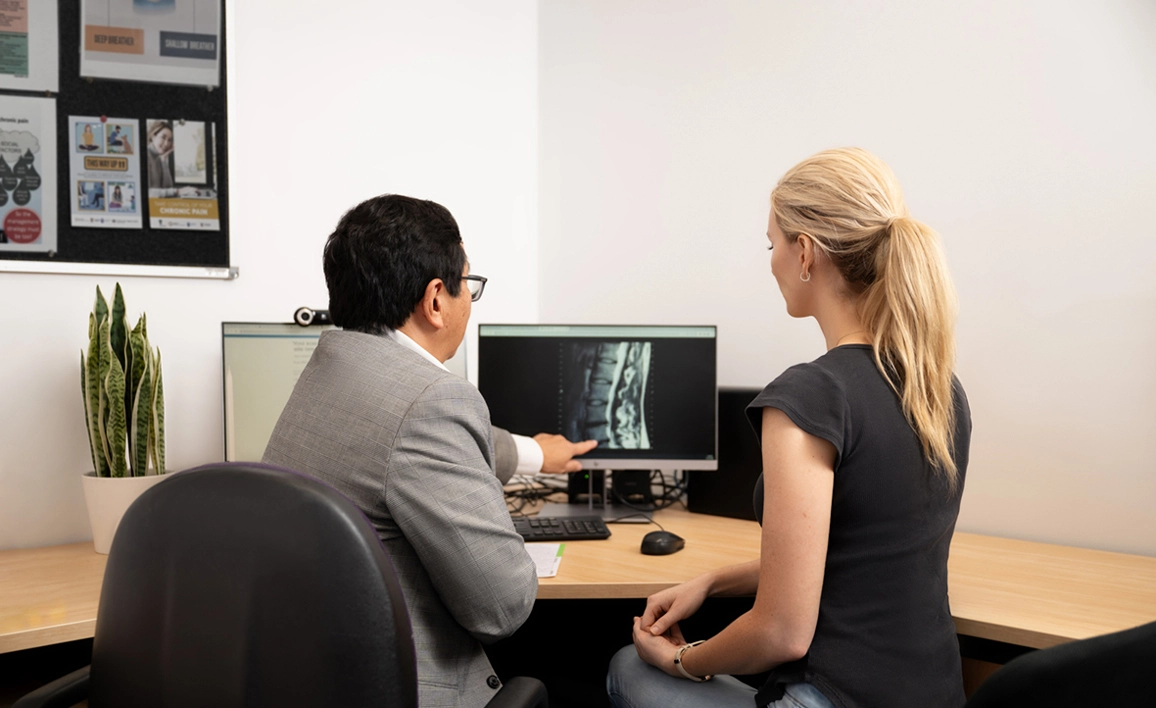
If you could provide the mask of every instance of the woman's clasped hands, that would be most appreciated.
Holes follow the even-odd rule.
[[[709,593],[709,578],[705,575],[649,596],[643,616],[634,618],[633,641],[640,658],[652,665],[675,677],[682,677],[678,671],[674,659],[678,648],[687,643],[678,624],[682,620],[692,616],[701,606]]]

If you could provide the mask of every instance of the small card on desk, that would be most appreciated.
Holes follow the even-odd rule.
[[[537,577],[542,578],[556,577],[565,547],[565,543],[544,543],[536,542],[525,544],[526,550],[535,564]]]

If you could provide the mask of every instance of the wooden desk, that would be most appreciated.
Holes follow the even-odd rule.
[[[1036,648],[1125,629],[1156,620],[1156,558],[956,533],[949,563],[951,605],[959,634]],[[655,517],[663,526],[687,539],[687,548],[671,556],[642,556],[639,551],[642,536],[656,527],[647,525],[614,524],[611,540],[568,542],[558,577],[540,581],[539,599],[641,598],[714,567],[756,559],[759,552],[759,528],[752,522],[666,510]],[[95,554],[90,543],[46,548],[0,552],[0,653],[92,637],[106,556]]]
[[[98,603],[107,556],[95,552],[92,542],[59,546],[0,552],[0,653],[93,637]]]
[[[669,556],[647,556],[640,553],[641,539],[647,533],[658,529],[653,524],[611,524],[612,537],[607,540],[566,542],[558,577],[539,580],[538,599],[593,599],[644,598],[658,591],[685,581],[713,568],[750,561],[759,558],[759,527],[753,522],[691,513],[680,510],[664,510],[654,517],[665,529],[683,537],[687,542],[683,550]]]
[[[949,584],[950,602],[958,633],[1028,647],[1041,648],[1117,631],[1156,621],[1156,558],[1023,541],[958,532],[954,535],[949,562]]]

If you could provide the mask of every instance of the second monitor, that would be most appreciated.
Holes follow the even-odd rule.
[[[572,440],[597,439],[599,446],[580,459],[584,469],[639,470],[669,469],[688,470],[717,470],[716,427],[716,326],[532,325],[483,325],[479,325],[478,386],[490,409],[493,424],[525,436],[542,432],[559,433]]]

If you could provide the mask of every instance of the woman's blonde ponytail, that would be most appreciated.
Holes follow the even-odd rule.
[[[945,258],[935,233],[919,222],[904,216],[893,220],[876,253],[876,280],[864,291],[860,310],[863,323],[872,334],[877,364],[900,397],[905,414],[920,438],[925,455],[954,485],[957,471],[952,452],[955,423],[952,381],[955,355],[954,329],[957,305]]]
[[[875,156],[857,147],[823,151],[792,168],[780,181],[771,195],[772,209],[780,229],[792,241],[805,232],[839,270],[859,308],[862,323],[871,334],[877,367],[899,396],[905,416],[920,439],[925,456],[953,487],[957,482],[957,469],[953,457],[955,414],[953,384],[957,300],[936,232],[908,216],[897,180],[889,168]]]

